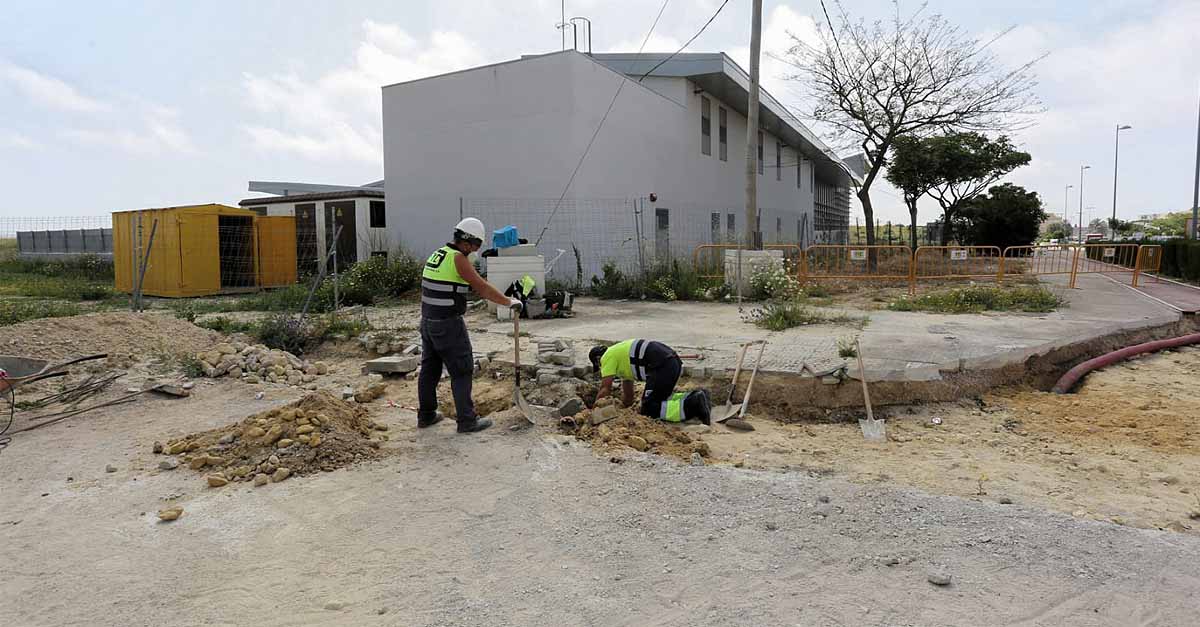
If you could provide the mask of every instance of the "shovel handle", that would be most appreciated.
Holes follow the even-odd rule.
[[[865,369],[859,340],[855,339],[855,348],[861,383],[862,383],[864,400],[867,413],[868,420],[874,420],[867,382],[865,376]]]
[[[520,350],[519,341],[519,316],[517,312],[512,312],[513,325],[514,349],[515,381],[518,390],[520,388],[521,380]]]
[[[762,340],[759,353],[751,374],[739,414],[739,418],[744,418],[746,412],[750,401],[752,387],[764,353],[765,351],[766,341]]]

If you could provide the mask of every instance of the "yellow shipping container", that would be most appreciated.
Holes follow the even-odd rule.
[[[116,290],[131,293],[138,277],[134,276],[135,260],[150,251],[142,285],[142,294],[166,297],[189,297],[248,291],[291,284],[297,282],[295,218],[282,216],[266,217],[251,211],[218,204],[113,212],[113,251]]]

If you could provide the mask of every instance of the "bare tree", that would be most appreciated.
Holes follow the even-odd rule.
[[[853,20],[842,5],[835,0],[839,19],[831,19],[823,1],[824,20],[818,45],[809,45],[793,35],[795,45],[786,52],[785,60],[798,70],[792,78],[801,82],[811,103],[806,116],[826,126],[835,149],[859,148],[865,155],[867,172],[857,192],[868,225],[874,222],[870,190],[880,173],[896,138],[907,135],[921,136],[940,131],[1003,131],[1023,128],[1030,123],[1030,115],[1040,111],[1040,105],[1032,90],[1036,83],[1030,69],[1041,57],[1011,70],[1004,69],[988,47],[1007,31],[984,43],[969,36],[939,15],[924,14],[924,5],[909,16],[902,17],[897,3],[894,19],[867,24],[862,20]],[[867,229],[867,244],[875,244],[875,233]]]

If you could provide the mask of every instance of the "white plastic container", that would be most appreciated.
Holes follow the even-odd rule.
[[[505,292],[512,283],[527,275],[534,278],[538,295],[545,295],[545,276],[544,257],[540,255],[519,256],[493,257],[487,259],[487,281],[501,293]],[[497,307],[493,304],[488,305],[496,311],[498,320],[509,320],[511,310],[507,308]]]

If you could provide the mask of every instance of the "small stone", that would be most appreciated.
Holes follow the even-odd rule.
[[[1165,484],[1168,485],[1173,485],[1178,483],[1179,481],[1178,477],[1174,475],[1166,473],[1152,473],[1148,476],[1152,482]]]
[[[705,464],[703,456],[698,452],[693,452],[691,456],[690,463],[693,466],[704,466]]]
[[[154,454],[159,454],[163,453],[164,445],[158,441],[154,441],[152,450]]]
[[[268,463],[273,466],[279,466],[281,462],[279,456],[272,454],[268,459]]]
[[[304,435],[300,435],[296,437],[297,441],[303,444],[307,444],[310,440],[310,436],[306,434]]]
[[[998,499],[998,503],[1002,504],[1007,505],[1013,504],[1013,500],[1009,497],[1001,497]]]
[[[584,401],[578,397],[573,397],[568,399],[559,405],[558,409],[560,416],[573,416],[577,414],[585,408]]]
[[[205,467],[208,463],[208,456],[198,456],[190,459],[188,463],[189,468],[193,470],[199,470]]]
[[[321,438],[319,434],[312,434],[309,438],[308,444],[311,448],[315,448],[321,444]]]
[[[312,432],[316,429],[311,425],[304,425],[296,428],[296,433],[299,435],[307,434]]]
[[[265,435],[266,433],[262,428],[255,426],[247,429],[244,433],[244,437],[250,439],[256,439],[261,437]]]
[[[825,495],[821,495],[816,499],[820,503],[829,503],[831,499],[830,498],[829,496]]]
[[[291,473],[290,468],[282,467],[275,470],[271,477],[271,480],[276,483],[281,482],[289,477]]]
[[[880,563],[884,565],[889,567],[897,565],[901,562],[897,557],[885,557],[880,559]]]
[[[279,440],[276,445],[278,449],[283,449],[288,447],[293,444],[293,440],[289,438],[284,438]]]
[[[178,441],[171,444],[165,449],[165,453],[169,455],[176,455],[186,451],[189,443],[184,441]]]
[[[265,435],[264,439],[267,444],[272,444],[278,441],[283,436],[283,429],[280,425],[275,425]]]
[[[228,479],[221,473],[209,475],[206,478],[209,487],[221,487],[229,483]]]
[[[181,387],[186,390],[190,390],[194,388],[194,382],[190,381],[185,381],[187,382],[182,383]]]
[[[234,442],[236,436],[231,433],[223,436],[218,440],[218,444],[226,445],[231,444]]]
[[[649,446],[648,442],[644,438],[634,435],[627,438],[626,442],[630,447],[643,452],[648,450]]]
[[[766,530],[770,531],[774,531],[778,529],[778,524],[773,521],[766,521],[765,526]]]
[[[244,379],[245,383],[250,384],[257,384],[261,382],[259,375],[255,374],[249,374]]]
[[[560,381],[560,378],[556,374],[548,373],[539,374],[536,381],[538,386],[547,386],[552,385]]]
[[[259,473],[254,476],[253,482],[254,487],[260,487],[265,485],[270,482],[270,478],[267,474]]]
[[[376,609],[375,612],[378,615],[383,615],[387,613],[389,608],[383,607],[380,608]]]
[[[347,400],[351,399],[355,397],[355,392],[353,388],[349,387],[344,387],[341,391],[342,400]]]
[[[936,571],[930,571],[927,575],[927,580],[928,582],[938,586],[949,586],[952,582],[952,575],[943,571],[938,570]]]
[[[179,506],[174,506],[174,507],[163,509],[158,511],[157,515],[160,520],[166,522],[177,520],[182,514],[184,510]]]
[[[332,601],[324,604],[324,609],[331,611],[337,611],[342,609],[346,607],[348,603],[337,601]]]
[[[159,462],[158,468],[162,470],[167,470],[167,471],[176,469],[179,465],[179,461],[174,458],[169,458]]]

